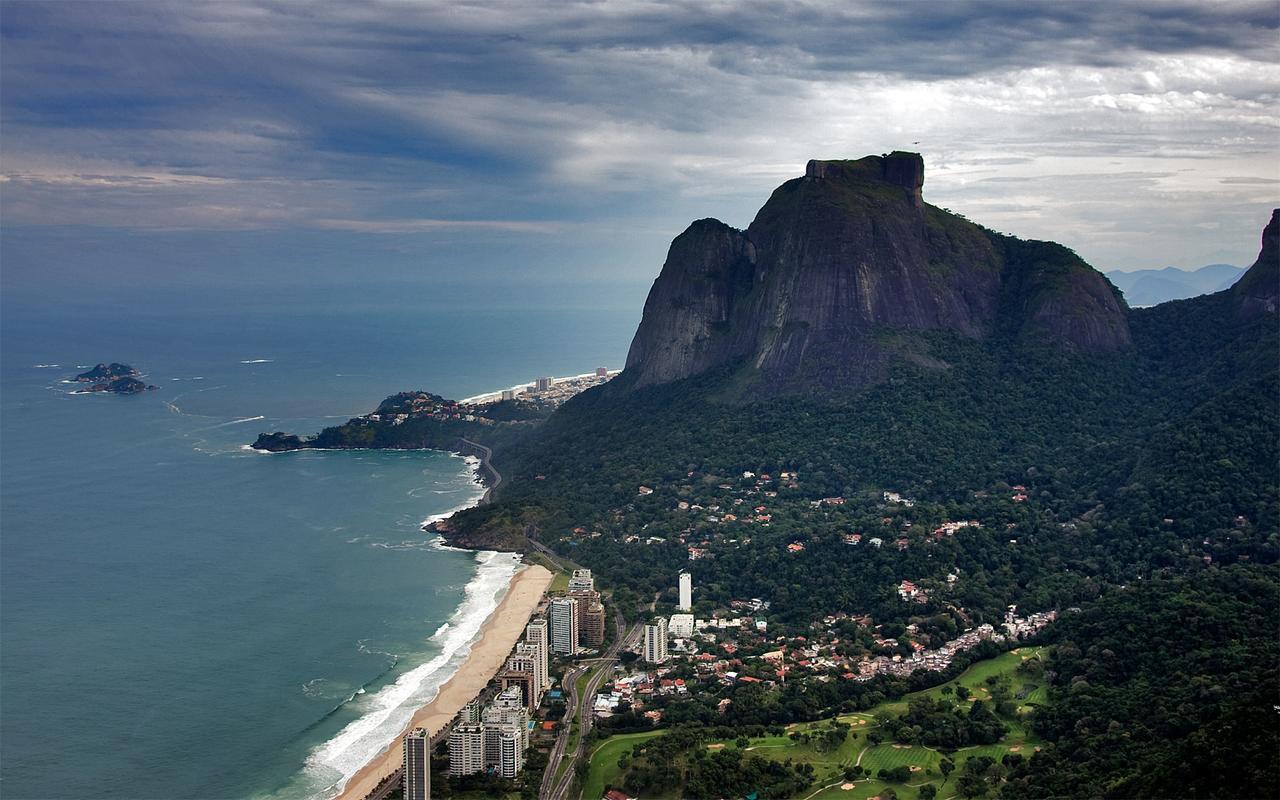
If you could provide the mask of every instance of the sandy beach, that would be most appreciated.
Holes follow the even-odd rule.
[[[449,724],[460,709],[483,689],[498,671],[523,633],[528,620],[552,580],[552,574],[542,566],[532,565],[524,568],[514,576],[505,596],[483,625],[479,639],[473,646],[466,660],[454,676],[443,685],[435,698],[416,712],[409,724],[388,747],[357,772],[347,783],[337,800],[361,800],[378,785],[381,780],[402,765],[402,737],[408,730],[419,727],[427,728],[433,735]]]

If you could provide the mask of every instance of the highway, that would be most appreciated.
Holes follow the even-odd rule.
[[[609,679],[620,652],[624,647],[634,644],[638,639],[642,626],[638,624],[627,630],[620,612],[614,609],[615,640],[602,657],[586,660],[568,672],[562,680],[567,706],[560,734],[550,754],[539,795],[540,800],[568,800],[567,796],[574,779],[576,761],[584,755],[586,738],[593,723],[592,707],[594,699],[602,684]],[[572,753],[567,751],[574,718],[579,719],[579,735]],[[595,670],[585,687],[581,696],[577,695],[576,686],[577,679],[590,670]],[[556,781],[556,775],[562,763],[566,761],[562,776]]]

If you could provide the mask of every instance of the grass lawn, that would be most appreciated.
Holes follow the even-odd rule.
[[[561,572],[554,572],[553,579],[548,588],[548,593],[565,592],[567,590],[570,577],[567,573]],[[554,568],[552,564],[553,572]]]
[[[919,785],[942,782],[939,766],[943,755],[929,747],[898,745],[890,742],[869,746],[866,733],[875,728],[875,714],[903,714],[911,698],[922,696],[943,697],[943,686],[962,684],[977,698],[990,699],[985,681],[989,676],[1006,675],[1012,680],[1012,691],[1019,704],[1019,714],[1025,713],[1037,702],[1043,702],[1045,690],[1042,682],[1017,674],[1016,667],[1026,659],[1041,658],[1043,648],[1021,648],[973,665],[956,680],[865,711],[839,716],[839,721],[853,725],[848,737],[834,750],[819,751],[813,743],[800,743],[786,736],[754,738],[747,743],[748,754],[773,760],[811,763],[815,769],[816,784],[798,798],[858,800],[874,797],[887,786],[892,786],[902,800],[915,800]],[[598,800],[606,783],[616,784],[622,779],[616,761],[638,741],[662,734],[658,732],[615,737],[600,744],[590,760],[590,770],[582,800]],[[1012,751],[1029,756],[1039,743],[1020,719],[1003,719],[1010,730],[999,744],[962,748],[951,757],[960,768],[971,757],[990,756],[998,760]],[[905,784],[889,784],[873,778],[881,770],[905,766],[918,768]],[[859,762],[873,777],[855,782],[850,789],[844,789],[843,770]],[[787,733],[820,731],[829,726],[827,720],[788,726]],[[709,743],[712,749],[736,746],[733,739]],[[955,794],[950,780],[940,796]]]
[[[597,800],[602,797],[606,785],[612,785],[616,782],[620,772],[617,762],[623,753],[629,753],[636,743],[662,735],[664,731],[658,731],[621,734],[609,738],[597,746],[590,758],[590,769],[584,781],[583,800]]]
[[[583,696],[587,685],[592,676],[597,672],[599,668],[591,669],[585,671],[576,679],[574,684],[576,695],[580,700]]]

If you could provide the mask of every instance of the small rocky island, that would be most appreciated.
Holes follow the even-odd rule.
[[[149,385],[140,379],[142,374],[135,368],[126,364],[114,362],[109,364],[100,363],[90,370],[76,376],[74,380],[79,383],[91,384],[83,391],[94,392],[107,392],[123,395],[137,394],[159,388],[154,385]]]

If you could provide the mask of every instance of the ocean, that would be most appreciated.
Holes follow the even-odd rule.
[[[543,305],[461,309],[403,299],[321,304],[304,300],[261,302],[225,296],[201,299],[61,303],[6,296],[0,322],[0,793],[5,797],[161,798],[324,797],[383,745],[452,672],[516,568],[512,556],[442,549],[419,529],[424,520],[474,502],[480,491],[466,460],[438,452],[307,452],[267,455],[243,449],[261,431],[309,432],[370,410],[389,393],[416,388],[460,398],[548,375],[578,374],[599,366],[620,367],[640,310]],[[65,379],[100,361],[130,362],[161,388],[138,396],[76,395]]]

